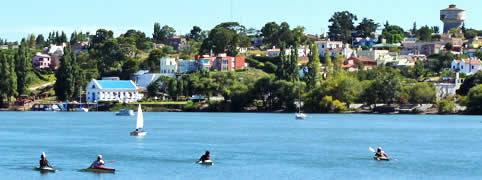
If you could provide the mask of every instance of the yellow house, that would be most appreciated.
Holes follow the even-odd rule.
[[[469,48],[472,48],[477,49],[481,47],[482,47],[482,39],[481,39],[482,37],[476,36],[473,39],[469,40],[469,44],[468,42]]]

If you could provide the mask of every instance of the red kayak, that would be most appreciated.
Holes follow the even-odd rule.
[[[84,171],[93,172],[108,173],[114,173],[115,171],[115,169],[111,168],[102,167],[98,167],[96,168],[91,168],[81,169]]]

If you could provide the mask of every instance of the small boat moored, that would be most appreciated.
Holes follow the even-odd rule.
[[[79,171],[86,172],[90,172],[105,173],[115,173],[115,169],[111,168],[102,167],[98,167],[96,168],[90,168],[82,169]]]
[[[121,109],[120,111],[116,113],[116,116],[133,116],[135,115],[133,110],[131,109]]]

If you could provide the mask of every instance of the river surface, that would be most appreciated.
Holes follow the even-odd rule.
[[[135,127],[135,117],[118,117],[110,112],[69,113],[65,112],[0,112],[0,173],[3,179],[258,179],[482,179],[482,116],[464,116],[410,115],[310,114],[306,120],[294,120],[294,114],[247,113],[144,113],[147,136],[139,139],[128,135]],[[105,161],[117,161],[105,166],[117,169],[115,174],[103,174],[77,171],[88,166],[96,159],[97,154],[102,154]],[[55,173],[41,173],[32,168],[38,165],[41,152],[46,152],[48,160],[59,170]],[[376,148],[381,145],[393,160],[386,162],[374,161],[368,147]],[[211,151],[215,164],[211,166],[192,164],[207,150]]]

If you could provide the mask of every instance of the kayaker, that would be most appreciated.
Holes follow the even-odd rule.
[[[204,155],[203,154],[199,160],[200,161],[203,163],[207,160],[210,160],[210,152],[208,151],[206,151]]]
[[[381,147],[378,147],[377,152],[376,151],[375,157],[382,158],[389,158],[387,154],[383,151]]]
[[[48,167],[53,168],[49,163],[47,159],[46,160],[46,156],[44,152],[42,152],[41,156],[41,160],[39,162],[40,168]]]
[[[103,166],[105,164],[103,160],[102,159],[102,155],[98,155],[97,160],[92,163],[90,167],[91,168],[97,168]]]

